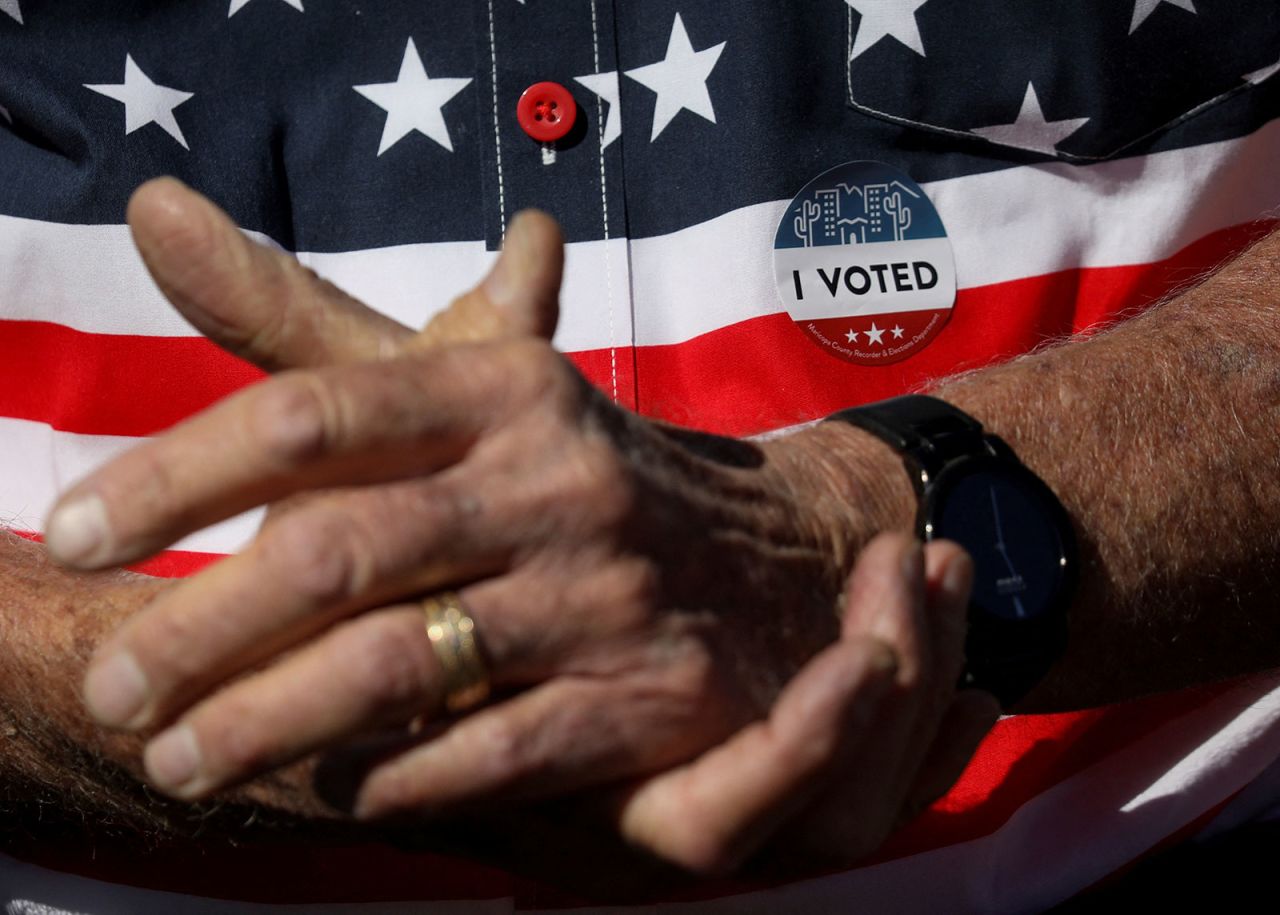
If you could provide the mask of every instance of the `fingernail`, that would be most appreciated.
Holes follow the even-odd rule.
[[[105,504],[99,496],[89,495],[72,501],[55,510],[46,524],[45,540],[50,553],[59,561],[70,564],[84,564],[105,550],[110,532]]]
[[[174,791],[190,784],[198,775],[202,759],[200,749],[193,730],[189,726],[180,725],[162,733],[147,746],[144,755],[144,764],[149,777],[156,786],[167,791]]]
[[[503,308],[513,307],[517,304],[525,283],[527,268],[525,246],[527,242],[527,222],[518,213],[507,228],[502,251],[494,267],[482,284],[485,293],[492,303]]]
[[[145,674],[130,653],[122,651],[91,667],[86,676],[84,691],[86,704],[95,718],[102,723],[111,726],[124,726],[134,719],[144,707],[148,697],[148,684]]]
[[[887,679],[887,675],[896,673],[899,665],[897,655],[888,644],[877,642],[869,661],[869,666],[878,674]]]

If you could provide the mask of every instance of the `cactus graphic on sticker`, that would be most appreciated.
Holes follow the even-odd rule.
[[[904,360],[930,343],[946,323],[955,301],[956,283],[953,251],[938,213],[919,185],[903,172],[880,162],[855,161],[830,169],[806,185],[788,207],[775,235],[774,262],[777,290],[794,322],[817,344],[835,356],[857,364],[884,365]]]

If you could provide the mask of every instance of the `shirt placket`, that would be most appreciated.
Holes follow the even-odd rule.
[[[619,118],[615,26],[612,0],[575,0],[553,3],[483,0],[476,5],[478,35],[476,71],[480,90],[478,134],[482,139],[483,221],[486,245],[493,251],[501,246],[508,222],[519,210],[537,207],[559,220],[568,243],[566,276],[561,298],[561,319],[555,342],[593,383],[619,405],[635,408],[634,334],[621,139],[610,127],[610,118]],[[559,84],[573,96],[578,110],[574,125],[564,137],[549,144],[526,133],[516,113],[520,99],[527,88],[548,82]]]

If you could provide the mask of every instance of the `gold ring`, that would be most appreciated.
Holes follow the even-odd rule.
[[[477,643],[475,622],[464,610],[457,594],[453,592],[443,592],[423,599],[421,604],[425,617],[427,635],[444,672],[445,708],[452,713],[463,711],[484,701],[489,694],[490,680]]]

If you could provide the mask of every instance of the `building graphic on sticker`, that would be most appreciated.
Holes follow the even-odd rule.
[[[903,241],[913,224],[912,202],[920,199],[921,193],[897,180],[891,182],[869,183],[860,185],[844,184],[818,189],[809,196],[793,203],[793,231],[803,247],[809,247]]]

